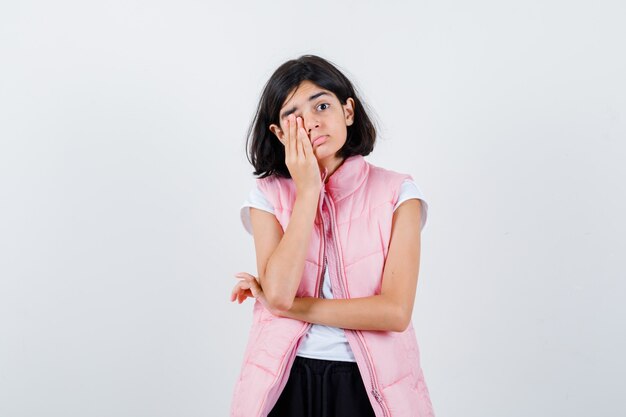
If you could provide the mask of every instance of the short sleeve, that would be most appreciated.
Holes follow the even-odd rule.
[[[403,202],[409,199],[419,199],[421,203],[421,229],[423,229],[425,225],[427,217],[428,209],[428,204],[424,195],[421,190],[413,180],[409,179],[405,179],[401,185],[399,196],[393,210],[395,211]]]
[[[250,207],[252,207],[266,211],[274,214],[274,209],[270,202],[266,198],[256,184],[255,185],[250,192],[247,199],[244,202],[240,208],[240,215],[242,223],[245,229],[249,234],[253,234],[251,222],[250,217]]]

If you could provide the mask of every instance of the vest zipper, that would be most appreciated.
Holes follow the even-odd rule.
[[[378,389],[377,380],[370,355],[369,354],[362,339],[362,332],[358,330],[349,329],[356,334],[356,339],[359,343],[361,350],[366,358],[366,363],[370,377],[371,391],[370,391],[379,404],[382,410],[384,416],[390,416],[390,413]],[[334,244],[335,252],[330,254],[337,256],[332,259],[336,260],[335,265],[338,281],[342,287],[343,295],[347,299],[347,291],[344,278],[339,267],[339,256],[337,246]],[[332,240],[333,235],[336,235],[336,226],[334,222],[334,211],[329,197],[328,199],[329,215],[330,219],[329,240]],[[323,231],[323,237],[324,247],[327,236],[325,224],[321,215]],[[324,250],[325,258],[326,256],[326,250]]]

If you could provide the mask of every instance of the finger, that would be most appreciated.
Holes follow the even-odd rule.
[[[252,279],[253,280],[246,280],[242,281],[241,287],[244,289],[249,290],[252,294],[252,295],[256,297],[257,292],[258,294],[258,289],[256,281]]]
[[[306,131],[306,129],[302,125],[301,132],[303,136],[302,145],[304,156],[306,157],[313,156],[313,151],[310,137]]]
[[[239,288],[240,287],[236,286],[231,293],[230,300],[233,301],[237,298],[239,292]]]
[[[288,116],[285,121],[285,128],[283,132],[283,143],[285,152],[285,156],[287,159],[290,154],[290,138],[289,131],[290,117]]]
[[[298,157],[302,158],[305,157],[303,146],[303,142],[309,138],[306,136],[306,132],[304,129],[303,124],[303,120],[300,116],[297,119],[297,145]]]
[[[239,288],[238,283],[233,289],[231,292],[230,299],[232,301],[234,301],[237,295]]]
[[[236,293],[237,292],[243,287],[249,288],[250,284],[250,280],[248,279],[241,279],[234,287],[231,293],[231,295]]]
[[[260,288],[254,279],[248,284],[250,285],[246,288],[248,288],[254,298],[258,298],[261,293]]]
[[[255,279],[256,281],[256,277],[250,274],[246,273],[238,273],[233,276],[241,281],[246,281],[251,279]]]
[[[231,298],[230,296],[231,301],[234,301],[237,297],[238,293],[241,291],[241,287],[239,282],[234,288],[231,293]]]
[[[250,297],[251,298],[255,298],[252,293],[249,289],[244,289],[246,290],[242,290],[238,295],[239,301],[240,299],[239,303],[243,302],[246,299]]]
[[[242,290],[241,294],[244,299],[250,297],[254,298],[252,292],[248,289],[244,289],[246,290]]]
[[[255,276],[248,273],[243,272],[239,272],[241,273],[235,274],[235,278],[236,277],[242,280],[252,280],[256,282],[258,282],[256,277]]]
[[[252,283],[248,281],[241,281],[238,285],[239,289],[250,289],[252,285]]]
[[[290,149],[290,153],[292,158],[296,156],[297,156],[297,152],[296,148],[297,142],[297,126],[296,122],[295,115],[290,115],[288,119],[289,119],[289,131],[290,141],[289,145]]]
[[[247,298],[243,293],[239,293],[241,294],[238,294],[238,303],[240,304]]]
[[[256,288],[259,289],[261,288],[259,283],[255,277],[253,276],[251,276],[247,278],[244,278],[245,282],[249,283],[251,286]]]
[[[235,298],[238,299],[239,304],[249,296],[248,294],[252,294],[249,289],[249,285],[248,287],[246,283],[245,285],[242,285],[240,289],[235,293],[235,297],[230,301],[234,301]]]

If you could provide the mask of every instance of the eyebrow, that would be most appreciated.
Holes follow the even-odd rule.
[[[280,120],[288,116],[293,113],[297,110],[297,106],[293,106],[293,107],[289,109],[282,112],[280,116]],[[321,96],[325,95],[329,95],[326,91],[321,91],[310,96],[308,100],[308,101],[312,101]]]

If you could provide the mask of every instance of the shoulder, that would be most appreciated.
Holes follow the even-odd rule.
[[[275,209],[281,209],[286,206],[288,206],[295,201],[296,193],[295,184],[291,178],[286,178],[273,175],[263,178],[256,179],[256,184],[258,188],[265,196],[268,201],[273,205]]]
[[[245,230],[250,234],[252,234],[252,228],[250,214],[250,208],[255,208],[274,214],[274,206],[271,201],[267,198],[265,193],[259,186],[258,179],[251,188],[247,197],[240,207],[240,218]]]
[[[427,198],[422,190],[411,174],[377,166],[370,163],[370,175],[374,181],[387,188],[393,205],[394,213],[406,200],[416,199],[420,201],[421,205],[420,218],[421,216],[421,229],[425,226],[428,210],[428,205]]]
[[[369,167],[368,180],[368,187],[382,195],[387,195],[386,199],[393,203],[397,200],[400,191],[401,185],[405,180],[412,180],[412,176],[409,174],[378,166],[368,162]]]
[[[366,162],[369,166],[369,175],[376,177],[394,179],[399,178],[403,178],[407,177],[411,178],[411,175],[406,173],[401,172],[387,168],[372,164],[371,162]]]
[[[423,229],[425,225],[427,217],[428,209],[428,203],[426,198],[424,194],[420,188],[417,184],[413,179],[405,179],[402,183],[399,190],[398,197],[393,208],[394,212],[399,207],[407,200],[416,199],[420,201],[421,205],[420,217],[421,219],[421,229]]]
[[[413,180],[412,176],[409,174],[386,168],[378,166],[368,162],[369,167],[369,171],[368,180],[373,183],[381,185],[397,191],[396,189],[401,185],[404,180]]]

